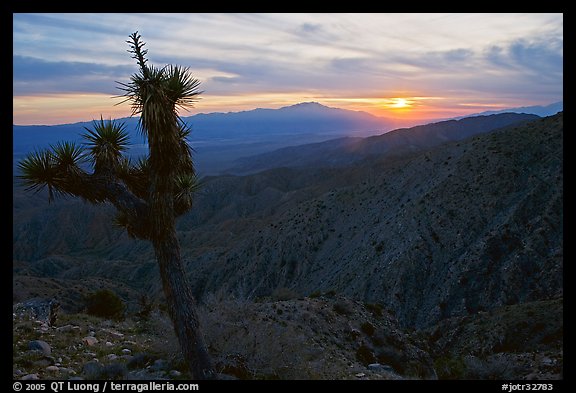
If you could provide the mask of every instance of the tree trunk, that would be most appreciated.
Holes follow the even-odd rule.
[[[159,240],[153,242],[169,312],[184,358],[187,362],[193,378],[203,380],[216,378],[216,374],[200,330],[195,301],[181,259],[179,244],[175,231],[171,231],[168,235]]]

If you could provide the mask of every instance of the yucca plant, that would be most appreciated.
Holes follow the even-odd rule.
[[[84,146],[62,141],[47,150],[34,152],[19,163],[20,177],[29,190],[37,191],[47,186],[50,201],[58,194],[74,195],[92,203],[111,202],[117,210],[115,223],[125,228],[130,236],[150,241],[154,248],[169,312],[184,356],[194,379],[213,379],[216,375],[199,327],[195,302],[182,260],[175,228],[175,219],[192,208],[193,194],[198,187],[190,146],[187,141],[190,130],[179,116],[178,110],[192,106],[198,98],[200,81],[192,77],[189,69],[176,66],[157,67],[149,66],[141,36],[135,31],[128,41],[133,58],[137,60],[139,69],[127,83],[120,83],[125,101],[131,102],[133,115],[139,115],[139,130],[148,139],[149,155],[134,161],[124,156],[129,145],[129,137],[124,124],[101,118],[86,129]]]

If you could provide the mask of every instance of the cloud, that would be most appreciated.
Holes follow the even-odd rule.
[[[310,23],[306,22],[302,24],[301,23],[299,31],[306,35],[320,32],[322,30],[322,26],[320,24],[314,23]]]
[[[187,66],[200,77],[207,101],[211,95],[221,97],[284,95],[291,97],[317,95],[325,97],[355,97],[385,95],[395,91],[412,91],[416,94],[437,95],[505,95],[520,98],[530,95],[562,93],[563,56],[562,14],[270,14],[13,14],[14,95],[72,92],[91,92],[118,95],[116,81],[126,81],[137,67],[126,51],[126,39],[131,32],[139,30],[150,51],[150,62],[155,65],[176,64]]]
[[[107,93],[111,94],[118,93],[115,81],[122,79],[126,80],[131,73],[135,71],[135,66],[112,66],[95,63],[71,62],[65,61],[53,62],[32,57],[15,55],[13,59],[13,92],[14,96],[32,94],[47,94],[67,92],[88,92]]]

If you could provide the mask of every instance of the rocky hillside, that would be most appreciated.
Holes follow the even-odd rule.
[[[470,316],[446,319],[425,332],[430,342],[429,352],[433,354],[435,368],[440,379],[517,379],[538,380],[563,379],[563,298],[552,299],[502,307],[488,312],[483,312]]]
[[[518,123],[538,119],[536,115],[512,113],[505,113],[497,115],[468,117],[460,120],[450,120],[407,128],[397,129],[380,135],[363,138],[355,137],[340,138],[318,143],[287,147],[258,155],[239,159],[236,166],[229,169],[230,173],[245,174],[280,167],[339,167],[346,166],[366,158],[375,156],[382,157],[398,156],[413,152],[432,148],[447,142],[463,140],[475,135],[486,133],[495,129]]]
[[[219,291],[248,299],[258,299],[285,287],[302,295],[331,291],[365,302],[385,304],[395,314],[401,326],[427,328],[446,318],[470,315],[504,306],[562,296],[563,224],[563,114],[504,128],[463,140],[393,156],[374,155],[342,168],[278,168],[247,176],[224,176],[207,178],[193,210],[179,221],[179,237],[198,299]],[[81,291],[71,289],[81,281],[87,285],[115,285],[128,297],[140,291],[161,294],[152,253],[147,243],[131,240],[107,223],[111,212],[76,201],[63,201],[49,206],[16,190],[14,198],[14,297],[24,299],[35,295],[66,295],[72,308]]]
[[[200,311],[208,345],[221,379],[436,379],[432,358],[422,347],[427,344],[403,332],[389,313],[379,305],[362,303],[339,297],[293,298],[291,293],[279,293],[275,301],[269,300],[257,303],[243,301],[209,299]],[[13,374],[14,378],[39,379],[180,379],[189,377],[179,354],[178,346],[165,312],[156,309],[148,319],[138,318],[133,314],[119,322],[81,314],[62,314],[51,327],[43,321],[21,312],[21,303],[14,306],[13,327]]]
[[[508,306],[466,317],[448,319],[427,330],[415,331],[401,329],[392,314],[383,305],[354,301],[331,293],[317,294],[304,298],[283,289],[257,303],[210,296],[200,308],[200,316],[209,350],[214,360],[220,379],[330,379],[375,380],[426,379],[479,379],[538,380],[562,378],[563,352],[562,299]],[[143,379],[189,379],[169,320],[161,307],[153,307],[148,317],[130,312],[120,320],[104,319],[80,313],[60,313],[50,326],[42,316],[28,314],[22,303],[14,305],[13,324],[13,379],[109,379],[120,380]]]

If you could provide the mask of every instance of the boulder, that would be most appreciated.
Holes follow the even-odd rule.
[[[56,322],[58,314],[60,308],[60,304],[57,300],[53,299],[33,298],[21,303],[18,303],[13,306],[13,314],[22,317],[26,316],[39,321],[45,323],[49,326],[53,326]]]
[[[29,342],[28,347],[31,350],[37,350],[42,352],[45,356],[49,356],[51,353],[51,348],[49,344],[42,340],[34,340]]]
[[[87,336],[82,339],[83,343],[88,346],[92,346],[98,343],[98,339],[92,336]]]

